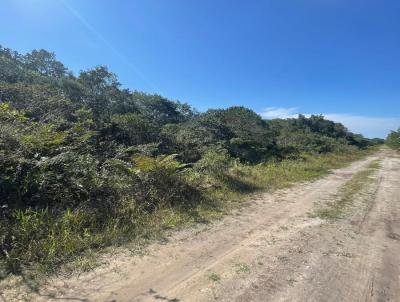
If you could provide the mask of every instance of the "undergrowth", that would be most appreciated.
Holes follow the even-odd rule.
[[[140,158],[142,168],[139,173],[151,173],[152,181],[159,179],[153,173],[156,169],[167,186],[160,192],[153,192],[155,198],[159,201],[176,188],[177,184],[182,187],[175,194],[186,194],[186,199],[192,198],[191,202],[183,205],[175,206],[173,202],[159,202],[157,207],[151,209],[141,208],[132,200],[124,200],[111,212],[100,214],[88,209],[65,210],[60,214],[47,209],[31,209],[14,211],[13,222],[8,224],[3,220],[0,224],[0,239],[5,257],[0,260],[2,277],[10,273],[22,273],[31,272],[48,274],[57,271],[64,264],[76,260],[87,263],[84,255],[91,255],[95,251],[111,245],[118,245],[134,240],[148,240],[159,238],[165,231],[193,223],[205,223],[221,217],[231,209],[240,206],[240,201],[253,193],[263,191],[271,191],[289,186],[293,183],[312,180],[328,173],[333,168],[339,168],[372,152],[371,150],[357,150],[319,155],[304,154],[298,159],[268,162],[256,165],[247,165],[232,161],[220,154],[210,154],[202,161],[180,173],[159,172],[158,170],[171,169],[175,171],[179,168],[173,160],[162,159],[157,162],[144,163],[147,159]],[[348,188],[344,189],[344,198],[336,205],[334,210],[319,213],[320,216],[335,216],[349,199],[357,192],[360,184],[371,173],[370,169],[359,173]],[[173,175],[173,182],[167,179]]]

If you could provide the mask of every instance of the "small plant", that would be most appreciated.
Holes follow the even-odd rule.
[[[281,255],[277,257],[278,260],[284,263],[286,263],[290,260],[289,259],[287,256]]]
[[[236,269],[236,273],[249,273],[250,271],[250,266],[245,263],[239,263],[235,265]]]
[[[214,272],[209,275],[209,279],[214,282],[219,282],[221,279],[220,275],[218,275],[218,274]]]

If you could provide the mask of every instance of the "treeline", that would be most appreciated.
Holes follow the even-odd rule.
[[[348,152],[381,143],[350,132],[342,125],[325,119],[321,116],[300,116],[294,119],[265,121],[253,111],[243,107],[232,107],[225,109],[212,109],[200,114],[188,104],[169,100],[161,96],[123,89],[116,76],[103,66],[81,72],[76,76],[46,50],[36,50],[24,55],[6,48],[0,48],[0,255],[5,272],[16,272],[33,261],[43,263],[45,259],[58,259],[88,248],[99,247],[118,241],[116,234],[136,234],[148,215],[164,209],[173,208],[189,212],[205,201],[204,192],[205,184],[210,177],[220,177],[231,165],[252,165],[270,161],[301,158],[304,153]]]

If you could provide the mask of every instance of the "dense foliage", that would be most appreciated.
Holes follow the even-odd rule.
[[[349,132],[342,124],[327,120],[323,116],[317,115],[313,115],[309,118],[299,114],[298,118],[281,119],[271,120],[269,126],[277,132],[276,141],[277,145],[284,154],[295,154],[299,152],[317,152],[321,153],[333,151],[344,146],[354,146],[360,148],[364,148],[372,144],[378,144],[382,141],[366,139],[362,135]]]
[[[396,131],[391,131],[391,133],[387,136],[386,140],[386,144],[391,147],[395,149],[400,150],[400,128]]]
[[[105,245],[113,241],[114,232],[135,233],[146,216],[168,207],[189,212],[205,199],[202,187],[208,177],[227,178],[226,170],[234,163],[251,164],[296,157],[305,152],[324,153],[342,149],[363,148],[373,143],[347,130],[343,125],[326,120],[321,116],[300,116],[295,119],[266,121],[254,112],[244,107],[232,107],[199,113],[187,104],[169,100],[159,95],[152,95],[122,88],[116,76],[103,66],[81,72],[76,77],[51,53],[40,49],[24,55],[6,48],[0,48],[0,217],[0,255],[5,259],[6,271],[19,271],[22,265],[72,254],[87,248]]]

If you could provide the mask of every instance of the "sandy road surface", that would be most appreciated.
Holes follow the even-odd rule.
[[[270,194],[264,194],[249,202],[248,206],[237,213],[209,226],[199,226],[193,230],[179,232],[171,237],[167,243],[152,244],[145,255],[139,256],[121,255],[110,260],[108,264],[76,277],[54,280],[38,294],[29,296],[34,301],[240,301],[400,301],[400,157],[392,151],[384,150],[346,168],[336,170],[328,176],[312,183],[302,184]],[[328,221],[310,217],[309,213],[338,199],[341,189],[356,173],[367,168],[369,164],[378,159],[381,167],[373,173],[372,181],[362,189],[348,209],[344,218],[332,221]]]

